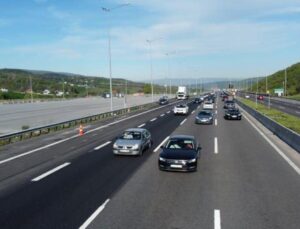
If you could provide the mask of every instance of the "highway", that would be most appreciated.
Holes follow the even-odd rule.
[[[174,104],[104,122],[88,127],[88,133],[80,137],[72,130],[35,138],[27,141],[5,146],[0,151],[0,228],[109,228],[156,228],[185,229],[202,228],[215,229],[280,228],[298,229],[300,224],[300,191],[299,169],[300,157],[296,152],[291,157],[289,147],[280,145],[276,150],[265,138],[265,134],[257,129],[253,120],[244,113],[243,121],[227,121],[223,119],[223,111],[221,99],[219,97],[214,109],[216,120],[213,125],[194,125],[195,114],[202,108],[190,102],[189,116],[174,116],[171,111]],[[195,135],[202,146],[202,150],[197,172],[189,173],[167,172],[159,171],[157,165],[159,146],[167,137],[175,133]],[[139,126],[146,128],[152,133],[154,144],[142,157],[113,156],[112,151],[112,142],[124,129]],[[287,154],[287,159],[279,154]]]
[[[18,104],[0,104],[0,135],[3,135],[15,132],[21,131],[23,126],[28,126],[31,128],[39,127],[80,118],[92,115],[94,115],[110,111],[110,99],[106,99],[101,97],[88,97],[86,98],[82,98],[58,101],[41,102]],[[129,107],[147,103],[150,103],[152,99],[151,96],[133,96],[131,95],[126,97],[126,105],[124,98],[113,98],[113,110],[122,109],[127,105]],[[160,95],[154,95],[155,102],[159,99]]]
[[[298,117],[300,117],[300,101],[287,99],[283,99],[272,97],[270,99],[270,107],[281,111],[288,114]],[[269,101],[267,95],[266,97],[265,95],[264,100],[258,100],[257,99],[258,103],[260,103],[266,106],[268,106]],[[254,101],[256,100],[255,97],[255,94],[249,94],[251,100]],[[243,95],[244,98],[245,96],[245,94],[241,94]]]

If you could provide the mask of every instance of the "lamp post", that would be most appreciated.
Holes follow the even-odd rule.
[[[113,111],[113,103],[112,86],[112,71],[111,54],[111,39],[110,32],[110,28],[108,25],[108,53],[109,67],[110,85],[110,110]],[[118,8],[124,7],[129,5],[131,4],[127,3],[125,4],[121,4],[116,6],[112,8],[110,8],[102,7],[102,11],[108,13],[109,13],[114,10]]]

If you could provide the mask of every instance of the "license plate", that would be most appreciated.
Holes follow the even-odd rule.
[[[237,118],[237,116],[235,115],[231,116],[234,118]]]
[[[120,150],[121,153],[129,153],[129,150]]]
[[[182,168],[182,165],[177,165],[171,164],[170,167],[173,168]]]

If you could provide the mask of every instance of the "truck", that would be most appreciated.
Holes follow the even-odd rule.
[[[178,86],[178,90],[176,94],[177,95],[177,99],[180,100],[188,99],[189,96],[187,90],[186,86]]]

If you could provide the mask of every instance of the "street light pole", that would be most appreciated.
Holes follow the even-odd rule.
[[[110,110],[113,111],[113,102],[112,85],[112,71],[111,54],[111,39],[110,32],[110,28],[108,25],[108,51],[109,67],[110,85]],[[108,8],[102,7],[102,10],[107,13],[109,13],[113,10],[118,8],[123,7],[130,5],[130,4],[126,3],[128,4],[121,4],[117,6],[112,8]]]
[[[33,89],[32,82],[32,78],[30,75],[30,84],[31,98],[31,103],[33,103]]]
[[[284,86],[286,86],[284,88],[285,96],[287,96],[287,68],[285,68],[285,82]]]
[[[152,100],[150,101],[154,102],[153,87],[153,70],[152,55],[152,41],[154,40],[147,40],[145,41],[149,44],[149,48],[150,62],[150,72],[151,88],[151,96]]]

